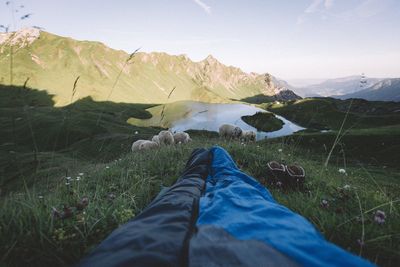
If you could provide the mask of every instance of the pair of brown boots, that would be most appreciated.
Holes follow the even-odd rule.
[[[267,163],[267,179],[269,183],[286,189],[292,188],[296,188],[298,189],[303,187],[305,180],[305,170],[301,166],[295,165],[285,165],[280,163],[276,161],[272,161]]]

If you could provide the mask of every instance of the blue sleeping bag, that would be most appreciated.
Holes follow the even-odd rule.
[[[196,149],[189,159],[182,175],[173,186],[161,192],[157,197],[143,212],[108,236],[97,248],[81,261],[80,266],[224,266],[374,266],[373,264],[340,248],[324,239],[314,226],[303,217],[276,202],[266,188],[251,177],[240,171],[230,156],[223,148],[217,146],[210,149]]]

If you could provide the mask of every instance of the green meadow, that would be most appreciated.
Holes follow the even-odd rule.
[[[216,133],[201,131],[189,131],[193,142],[183,145],[162,147],[158,150],[136,153],[130,151],[131,143],[138,139],[149,139],[162,128],[139,126],[126,123],[129,118],[150,119],[152,115],[147,109],[160,107],[150,104],[124,104],[108,102],[97,102],[88,97],[81,99],[63,107],[55,107],[52,96],[43,91],[19,87],[0,86],[0,139],[0,193],[0,266],[68,266],[75,263],[105,238],[109,233],[141,212],[163,187],[170,186],[179,176],[192,150],[198,147],[222,146],[230,153],[240,169],[254,177],[267,188],[279,202],[310,220],[328,240],[355,254],[360,255],[381,266],[396,266],[400,260],[400,169],[398,163],[399,118],[392,103],[366,103],[370,114],[365,115],[360,104],[357,111],[351,109],[357,106],[353,102],[349,112],[349,102],[323,102],[317,112],[306,102],[289,102],[281,104],[265,103],[261,106],[301,125],[315,130],[290,136],[251,143],[221,140]],[[302,165],[306,172],[306,184],[303,190],[286,190],[270,184],[266,175],[266,163],[272,160]],[[379,210],[385,212],[385,223],[378,224],[374,215]],[[338,135],[340,139],[334,148],[327,167],[323,166]],[[347,113],[346,126],[340,127]],[[328,133],[320,133],[320,129],[330,129]]]

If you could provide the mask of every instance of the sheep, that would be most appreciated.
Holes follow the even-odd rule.
[[[233,139],[240,138],[242,133],[242,129],[239,127],[234,125],[228,124],[224,124],[219,127],[219,133],[220,137],[228,138],[229,139]]]
[[[139,147],[139,151],[154,149],[159,147],[159,144],[153,141],[150,141],[146,140],[140,144]]]
[[[143,142],[147,141],[148,140],[138,140],[133,143],[131,148],[132,152],[137,151],[138,151],[140,146]]]
[[[174,144],[174,138],[171,132],[170,131],[162,130],[158,135],[160,145],[170,145]]]
[[[242,140],[246,142],[256,141],[256,134],[255,132],[250,130],[251,131],[243,131],[241,137]]]
[[[175,143],[176,144],[180,144],[178,143],[184,144],[189,142],[192,141],[188,133],[184,132],[178,132],[173,135],[173,136]]]
[[[152,141],[157,143],[160,144],[160,141],[158,135],[154,135],[151,140]]]

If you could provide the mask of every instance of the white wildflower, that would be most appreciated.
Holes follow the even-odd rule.
[[[282,152],[283,150],[282,149],[278,149],[278,152]]]
[[[82,176],[84,175],[84,173],[80,173],[77,175]]]
[[[346,184],[343,188],[345,190],[350,190],[351,188],[351,186]]]
[[[341,167],[338,171],[340,172],[338,173],[345,174],[346,174],[346,170],[342,168]]]
[[[137,135],[138,133],[138,131],[134,131],[136,132],[133,134]]]
[[[69,176],[65,178],[68,180],[71,180],[71,177]]]
[[[43,199],[43,196],[41,195],[38,196],[39,199]]]
[[[65,185],[69,186],[70,184],[70,182],[66,182]]]
[[[384,211],[378,210],[377,210],[374,215],[374,221],[380,225],[385,223],[386,215]]]
[[[330,207],[329,206],[329,204],[328,200],[324,199],[321,201],[321,207],[326,208]]]
[[[77,176],[76,179],[76,181],[80,181],[81,177],[79,176]]]

